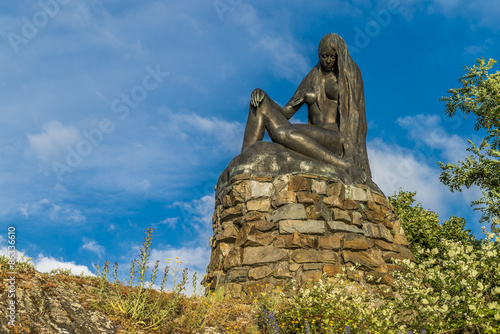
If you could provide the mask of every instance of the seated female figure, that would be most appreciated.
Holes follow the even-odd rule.
[[[355,183],[365,183],[369,170],[366,153],[366,121],[364,113],[364,96],[359,107],[359,96],[364,94],[359,70],[348,54],[345,43],[337,34],[327,34],[321,41],[319,47],[319,62],[302,81],[294,95],[285,106],[281,107],[276,103],[261,89],[256,89],[251,93],[250,109],[243,142],[242,151],[263,138],[266,130],[273,141],[313,159],[340,167],[349,173]],[[308,110],[308,124],[290,124],[289,119],[306,103]],[[365,152],[349,152],[357,147],[361,147]],[[361,93],[359,88],[361,82]]]

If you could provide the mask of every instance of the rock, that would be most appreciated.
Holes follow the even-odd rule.
[[[374,242],[365,238],[364,236],[357,234],[349,234],[344,238],[343,249],[356,250],[365,250],[371,248],[374,244]]]
[[[332,277],[343,273],[342,268],[343,267],[339,264],[331,264],[327,265],[324,265],[322,269],[325,274],[330,277]]]
[[[332,216],[334,221],[340,221],[348,223],[351,223],[352,219],[347,211],[342,210],[338,209],[333,209],[333,214]]]
[[[297,192],[298,191],[305,191],[307,188],[307,179],[301,176],[296,175],[292,175],[290,178],[288,185],[288,190],[291,191]]]
[[[303,220],[283,220],[279,222],[279,228],[280,234],[290,234],[296,232],[307,234],[317,234],[322,235],[326,233],[325,221],[313,220],[301,221]]]
[[[224,224],[223,227],[224,228],[221,233],[219,233],[216,237],[217,242],[233,242],[236,240],[238,232],[236,228],[234,227],[233,223],[227,223],[229,224]]]
[[[294,272],[300,269],[302,265],[301,264],[293,263],[291,264],[290,265],[289,270],[293,272]]]
[[[307,219],[305,208],[302,204],[294,203],[290,203],[292,204],[287,204],[281,207],[280,207],[269,215],[269,222],[277,222],[283,220],[303,220]]]
[[[375,224],[366,222],[366,223],[361,224],[363,225],[363,229],[365,236],[372,238],[382,239],[388,242],[392,242],[395,240],[390,232],[384,225],[380,224]]]
[[[270,209],[271,205],[271,201],[268,197],[268,199],[262,199],[252,200],[247,202],[247,210],[250,211],[255,211],[268,212]]]
[[[298,203],[309,204],[314,204],[318,202],[320,198],[318,194],[314,193],[306,192],[300,192],[296,193]]]
[[[249,277],[255,280],[258,280],[268,276],[272,273],[272,271],[269,267],[265,266],[261,267],[251,268],[249,272],[248,273],[248,277]]]
[[[345,187],[342,183],[338,182],[339,183],[332,183],[328,186],[327,193],[329,196],[333,196],[338,197],[343,200],[344,198],[345,200]]]
[[[224,270],[228,271],[230,269],[234,267],[238,267],[241,266],[241,253],[242,249],[240,247],[236,247],[234,246],[228,253],[224,260],[223,266]]]
[[[342,256],[345,263],[358,264],[365,268],[373,270],[380,268],[385,268],[385,271],[387,271],[387,267],[385,266],[385,262],[382,257],[380,251],[369,250],[367,251],[356,252],[350,251],[342,251]]]
[[[268,232],[279,226],[277,224],[270,222],[266,220],[259,220],[252,223],[255,228],[260,231],[263,232]]]
[[[397,252],[399,251],[397,244],[387,242],[382,240],[375,239],[373,240],[375,244],[376,245],[382,250]]]
[[[285,191],[287,192],[282,192],[277,195],[273,198],[271,203],[274,208],[277,208],[285,204],[294,203],[296,202],[296,196],[295,192],[289,191]]]
[[[226,275],[226,282],[230,283],[231,282],[235,283],[247,281],[247,277],[249,272],[249,268],[232,268],[234,269],[229,270]]]
[[[375,202],[387,208],[391,207],[390,206],[390,202],[383,196],[379,194],[375,193],[373,193],[373,197]]]
[[[274,245],[279,248],[314,248],[314,240],[309,236],[302,235],[297,232],[292,233],[294,234],[282,235],[278,235]]]
[[[246,182],[246,200],[249,201],[249,200],[258,198],[263,197],[270,197],[272,192],[273,184],[268,182],[259,182],[252,180],[250,180]]]
[[[235,242],[236,247],[251,247],[268,245],[272,243],[274,239],[273,235],[269,233],[264,233],[259,231],[252,225],[248,225],[244,228],[243,228]]]
[[[304,271],[313,270],[321,270],[323,266],[322,264],[318,263],[304,263],[302,267]]]
[[[376,223],[380,223],[384,221],[386,217],[384,214],[375,212],[374,211],[364,210],[363,209],[362,215],[363,213],[363,218],[368,221]]]
[[[328,263],[339,263],[339,256],[336,252],[324,250],[297,250],[292,253],[291,258],[294,262],[299,263],[313,263],[317,262]]]
[[[325,205],[322,201],[318,201],[313,205],[308,207],[306,210],[307,215],[308,219],[315,220],[326,220],[324,221],[332,220],[332,216],[331,212]]]
[[[393,240],[394,240],[394,243],[399,244],[405,246],[410,246],[409,242],[407,241],[406,237],[398,233],[395,233]]]
[[[346,232],[364,234],[363,230],[352,225],[349,225],[343,222],[339,221],[328,221],[327,223],[331,232]]]
[[[299,276],[299,280],[302,285],[306,284],[306,282],[316,282],[320,280],[322,275],[322,271],[320,270],[312,270],[310,271],[306,271],[302,272]]]
[[[341,239],[339,235],[334,235],[330,236],[322,236],[318,237],[317,241],[317,245],[318,249],[337,250],[341,249]]]
[[[358,227],[362,227],[361,218],[362,218],[362,214],[358,212],[353,212],[351,213],[352,219],[352,224],[358,226]]]
[[[243,206],[242,204],[238,204],[238,205],[224,210],[221,214],[221,222],[236,218],[242,215],[244,211]]]
[[[349,210],[358,210],[360,208],[360,204],[355,201],[351,199],[346,199],[344,202],[344,209]]]
[[[90,296],[95,296],[95,288],[90,280],[74,279],[61,275],[51,276],[31,270],[17,273],[16,296],[16,318],[14,330],[7,328],[8,320],[6,314],[10,313],[7,309],[8,301],[6,291],[5,297],[0,304],[0,310],[3,314],[0,318],[0,333],[100,333],[109,334],[124,330],[112,322],[109,316],[99,311],[88,309],[83,305],[88,302]]]
[[[336,196],[330,196],[325,198],[324,197],[323,201],[328,207],[341,208],[345,207],[344,206],[344,203],[342,199],[340,197]]]
[[[366,191],[362,189],[358,188],[352,188],[351,191],[351,196],[350,198],[355,201],[366,202],[368,201],[368,199]]]
[[[284,260],[288,258],[288,253],[281,249],[276,248],[272,246],[263,246],[261,247],[250,247],[244,248],[243,255],[243,265],[255,265],[275,262]]]
[[[327,182],[326,181],[322,181],[312,180],[311,187],[312,192],[322,195],[326,195],[328,190]]]

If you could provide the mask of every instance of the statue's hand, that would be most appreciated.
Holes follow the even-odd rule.
[[[262,89],[258,88],[257,88],[252,92],[251,96],[251,100],[250,102],[252,106],[257,107],[258,107],[263,100],[265,98],[266,94]]]

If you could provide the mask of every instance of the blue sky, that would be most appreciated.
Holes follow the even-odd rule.
[[[45,0],[38,2],[12,2],[0,4],[0,88],[0,220],[3,230],[0,241],[5,242],[8,226],[16,226],[19,251],[32,258],[40,271],[61,267],[90,273],[95,262],[118,261],[122,278],[126,277],[131,260],[137,257],[146,226],[155,228],[153,258],[163,261],[178,256],[190,270],[203,274],[211,254],[208,245],[214,201],[213,188],[220,173],[240,150],[251,90],[259,86],[281,105],[287,102],[304,76],[317,62],[317,46],[322,36],[333,31],[344,38],[362,72],[365,86],[369,157],[375,181],[388,196],[398,189],[417,191],[417,198],[425,207],[438,212],[443,221],[453,214],[466,217],[475,235],[481,236],[478,216],[468,204],[481,193],[476,189],[454,194],[439,182],[438,161],[455,162],[464,158],[468,138],[477,141],[482,135],[473,130],[474,119],[446,118],[443,103],[438,101],[449,88],[457,87],[464,66],[472,66],[479,57],[499,59],[499,1],[434,0],[422,1],[297,1],[195,0],[189,1]],[[296,115],[296,121],[306,122],[305,108]]]

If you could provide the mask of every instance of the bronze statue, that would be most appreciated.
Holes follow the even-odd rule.
[[[291,150],[318,161],[337,166],[345,170],[351,176],[353,183],[365,183],[372,180],[369,166],[366,145],[367,122],[366,121],[363,83],[360,70],[350,56],[344,40],[334,33],[323,36],[318,48],[319,62],[305,77],[288,103],[283,108],[274,102],[264,91],[258,88],[252,91],[248,118],[242,148],[242,152],[253,144],[263,139],[266,129],[273,142],[278,143]],[[288,121],[301,107],[305,102],[308,108],[308,124],[292,124]]]

